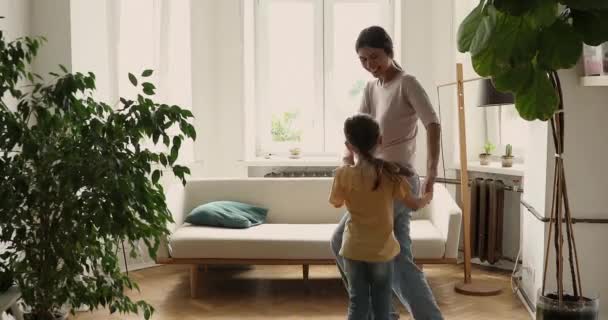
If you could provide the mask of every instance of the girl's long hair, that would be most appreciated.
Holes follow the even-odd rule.
[[[374,166],[376,174],[376,177],[372,191],[377,190],[380,185],[383,176],[388,176],[392,181],[401,182],[403,170],[399,165],[376,158],[373,154],[374,149],[377,145],[380,134],[380,129],[378,123],[370,116],[366,114],[358,114],[348,118],[344,124],[344,131],[347,142],[356,148],[361,158]]]

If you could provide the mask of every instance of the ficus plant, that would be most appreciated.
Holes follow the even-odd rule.
[[[552,242],[555,248],[556,279],[557,287],[556,297],[561,304],[566,296],[563,283],[564,263],[563,258],[564,242],[567,243],[568,262],[571,270],[572,291],[574,299],[582,299],[583,295],[570,206],[568,199],[563,157],[564,149],[564,105],[563,92],[558,71],[575,66],[582,54],[583,44],[596,46],[608,40],[608,1],[604,0],[481,0],[462,22],[458,31],[458,51],[470,53],[473,68],[480,76],[490,77],[499,91],[514,93],[515,105],[520,116],[526,120],[541,120],[550,122],[556,152],[551,220],[555,225],[549,228],[545,258],[545,266],[549,263],[549,249]],[[542,291],[545,295],[547,273],[545,268]],[[564,230],[562,220],[566,221]]]
[[[9,271],[21,291],[23,300],[30,310],[28,318],[38,320],[53,319],[56,312],[66,306],[74,309],[85,306],[93,310],[103,306],[113,313],[140,313],[147,320],[155,309],[144,301],[132,301],[127,294],[130,289],[138,289],[137,284],[120,270],[118,252],[121,244],[126,243],[137,249],[140,240],[148,246],[150,255],[154,258],[160,239],[168,235],[167,224],[172,221],[160,180],[163,173],[174,175],[184,183],[190,169],[177,163],[180,146],[187,139],[196,139],[196,132],[190,121],[193,117],[191,112],[178,106],[161,104],[153,100],[156,89],[147,79],[154,72],[146,69],[139,77],[129,73],[130,82],[141,91],[132,99],[122,97],[115,107],[94,98],[96,76],[92,73],[70,73],[63,67],[56,73],[51,73],[46,79],[31,72],[30,65],[44,39],[27,37],[8,42],[0,32],[0,200],[0,241],[8,246],[0,255],[1,266]],[[151,151],[149,141],[165,145]]]

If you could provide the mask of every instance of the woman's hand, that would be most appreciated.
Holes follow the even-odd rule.
[[[433,193],[434,190],[435,176],[430,175],[432,176],[427,176],[424,181],[422,191],[425,193]]]
[[[420,208],[426,207],[431,201],[433,197],[433,193],[431,192],[425,192],[423,196],[420,199]]]

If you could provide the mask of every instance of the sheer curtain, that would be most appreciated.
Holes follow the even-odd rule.
[[[155,101],[188,109],[192,109],[190,0],[71,0],[71,35],[73,70],[83,72],[93,71],[97,77],[97,88],[96,97],[113,106],[118,106],[119,97],[135,98],[138,92],[128,80],[128,72],[138,76],[146,69],[154,69],[153,77],[145,79],[157,87]],[[141,256],[136,258],[129,257],[128,253],[131,248],[125,247],[127,251],[126,264],[129,270],[142,268],[153,265],[154,261],[149,257],[144,244],[140,243],[137,248]],[[194,157],[193,143],[185,141],[182,145],[178,162],[185,165],[192,164]],[[163,183],[172,183],[171,174],[167,172]],[[147,148],[159,148],[164,146],[154,146],[150,140]],[[122,252],[118,255],[122,259]]]

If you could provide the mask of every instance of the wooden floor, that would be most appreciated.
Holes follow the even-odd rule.
[[[131,276],[140,284],[141,292],[131,294],[132,298],[145,300],[154,306],[156,311],[152,318],[165,320],[190,319],[222,320],[235,319],[247,320],[282,319],[342,320],[346,318],[347,297],[335,266],[310,266],[310,280],[302,281],[302,266],[262,266],[233,268],[217,267],[201,275],[200,298],[190,299],[189,266],[162,266],[134,272]],[[462,279],[462,266],[450,265],[425,266],[425,272],[446,319],[476,320],[481,319],[505,320],[530,319],[529,315],[517,297],[512,293],[509,280],[509,274],[485,270],[478,268],[474,269],[474,276],[498,283],[506,289],[500,296],[490,297],[475,297],[465,296],[455,293],[453,288],[455,284]],[[76,319],[83,320],[112,319],[143,319],[142,316],[109,315],[105,309],[92,313],[77,313]],[[405,310],[401,310],[401,319],[411,319]]]

